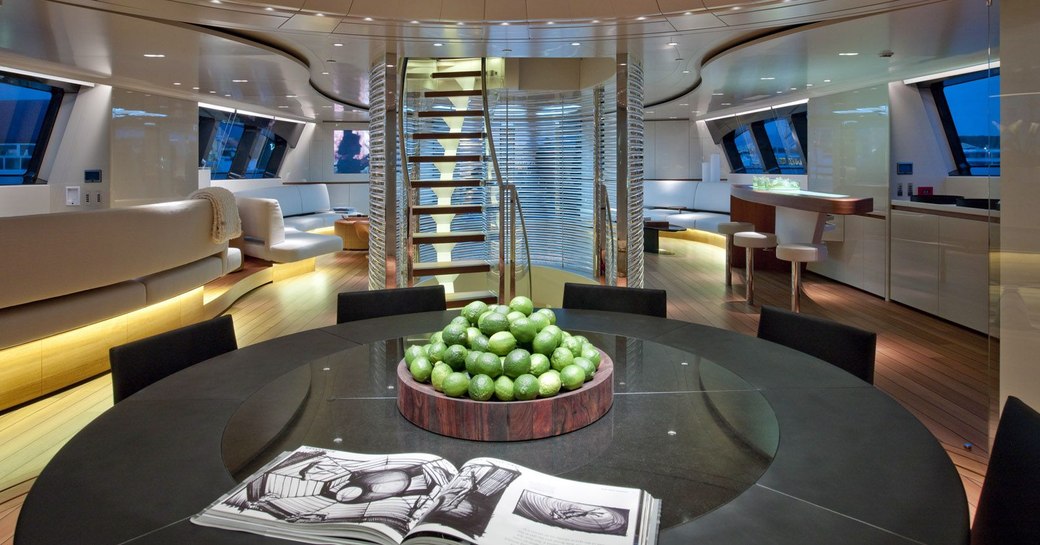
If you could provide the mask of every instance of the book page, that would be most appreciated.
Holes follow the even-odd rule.
[[[456,468],[443,458],[427,454],[368,455],[308,447],[301,447],[267,465],[193,519],[198,524],[263,533],[258,528],[284,534],[309,535],[365,536],[379,533],[399,543],[411,527],[433,504],[432,499],[457,473]]]
[[[434,500],[434,505],[413,529],[412,535],[428,532],[445,534],[480,545],[633,545],[644,531],[642,509],[644,493],[639,490],[566,480],[541,473],[501,460],[486,458],[477,458],[464,464],[455,480],[442,490]]]

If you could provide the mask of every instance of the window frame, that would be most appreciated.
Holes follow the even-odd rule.
[[[990,173],[973,174],[971,166],[964,151],[953,113],[945,94],[945,89],[950,86],[1000,76],[1000,68],[997,67],[932,81],[919,83],[918,87],[928,91],[933,99],[941,126],[954,162],[954,169],[947,174],[954,176],[987,177],[994,175]],[[996,168],[999,176],[1001,166],[998,158]],[[996,135],[997,143],[1000,135]]]
[[[40,179],[40,171],[58,116],[59,111],[66,92],[64,88],[49,84],[46,80],[0,71],[0,82],[20,87],[49,92],[50,100],[42,120],[32,154],[22,175],[22,184],[2,184],[5,185],[36,185]],[[42,183],[48,183],[44,179]]]
[[[236,127],[241,127],[241,133],[238,137],[230,154],[230,163],[226,172],[215,168],[220,165],[222,156],[227,155],[224,149],[214,164],[210,166],[212,179],[225,180],[266,179],[277,178],[290,146],[288,140],[279,133],[279,123],[292,123],[271,117],[245,113],[241,111],[211,108],[200,104],[199,109],[200,138],[199,143],[199,167],[206,160],[219,142],[224,146],[228,145],[230,135]],[[204,143],[201,128],[205,125],[207,135]],[[222,132],[221,127],[226,123],[230,129]],[[203,119],[213,119],[212,124],[203,121]]]
[[[731,172],[738,174],[773,174],[806,175],[808,159],[804,145],[807,120],[807,112],[797,112],[790,115],[766,118],[740,124],[722,137],[722,147],[729,162]],[[792,137],[798,147],[802,164],[800,169],[785,167],[781,167],[773,150],[773,145],[769,138],[764,123],[784,119],[790,128]],[[745,165],[736,139],[746,131],[750,140],[754,145],[756,149],[750,151],[757,152],[762,168]],[[799,172],[784,172],[784,170],[792,171],[797,170]]]

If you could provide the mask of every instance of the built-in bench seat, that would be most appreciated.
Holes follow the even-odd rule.
[[[194,307],[175,308],[166,315],[153,314],[134,326],[115,319],[171,301],[241,266],[241,252],[211,239],[213,216],[211,205],[203,200],[187,200],[159,204],[113,209],[0,218],[0,232],[18,234],[0,238],[0,252],[6,260],[0,274],[0,366],[0,409],[22,402],[107,370],[107,347],[126,342],[141,333],[182,325],[202,318],[203,297],[199,289]]]
[[[324,184],[279,185],[278,186],[240,191],[235,193],[242,221],[243,237],[233,242],[246,255],[277,263],[295,262],[343,250],[343,241],[339,236],[307,232],[334,227],[335,220],[342,219],[343,213],[332,210],[327,188]]]
[[[684,180],[646,180],[644,184],[644,219],[655,221],[662,221],[696,230],[717,233],[719,224],[730,221],[730,201],[731,185],[724,182],[708,182]]]

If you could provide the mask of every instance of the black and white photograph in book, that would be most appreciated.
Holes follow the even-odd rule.
[[[267,472],[260,474],[237,493],[227,498],[224,504],[242,511],[260,511],[285,522],[361,522],[386,524],[404,535],[428,507],[429,497],[452,478],[455,469],[442,466],[443,460],[390,458],[354,459],[316,449],[308,452],[296,452]]]
[[[424,523],[442,524],[473,538],[483,535],[494,511],[504,491],[520,474],[518,470],[501,467],[490,463],[477,463],[464,466],[458,476],[450,486],[442,490],[431,510],[425,516]]]
[[[588,533],[624,536],[627,532],[630,515],[629,509],[589,504],[553,497],[524,489],[512,513],[531,521],[564,529]]]

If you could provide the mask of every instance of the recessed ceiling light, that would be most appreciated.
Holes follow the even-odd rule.
[[[627,66],[627,63],[619,63],[619,66]]]
[[[285,109],[289,108],[289,106],[285,105],[279,105],[278,108]]]
[[[724,96],[724,93],[718,92],[714,92],[713,94],[712,92],[712,96]]]
[[[285,98],[297,98],[297,95],[291,94],[287,94],[289,95],[285,95]]]
[[[687,103],[681,103],[678,105],[683,106],[689,106],[689,104]]]
[[[798,89],[795,87],[791,87],[790,89],[791,91],[795,91]]]
[[[675,116],[669,116],[669,119],[676,119],[679,117]]]
[[[363,20],[367,22],[369,22],[373,21],[373,18],[371,17],[364,17]]]
[[[767,81],[775,80],[775,77],[760,77],[760,80]]]
[[[211,3],[216,4],[220,4],[222,3],[221,0],[211,0]]]
[[[677,42],[673,40],[667,43],[668,46],[677,46],[679,45],[678,42]]]
[[[455,25],[459,26],[463,26],[466,24],[462,21],[459,21],[455,23],[457,24]]]
[[[723,102],[725,103],[721,103],[721,106],[729,106],[732,104],[728,102]]]
[[[173,82],[173,85],[176,86],[180,86],[182,85],[181,82]]]
[[[265,11],[274,11],[274,8],[272,7],[267,7],[266,6]]]
[[[553,21],[547,21],[546,25],[553,25],[556,23]]]
[[[856,56],[860,54],[857,52],[841,52],[840,51],[839,56]]]
[[[510,23],[508,22],[501,22],[500,25],[503,26],[509,26]]]
[[[323,105],[322,108],[330,109],[333,107],[330,105]]]
[[[226,94],[223,96],[227,97],[231,97],[233,95],[229,94]]]
[[[327,71],[324,71],[320,74],[324,75],[328,75],[331,74]]]
[[[316,16],[319,17],[323,17],[326,15],[323,13],[316,13]]]
[[[421,22],[417,20],[411,20],[410,23],[413,24],[418,24]]]
[[[647,19],[647,17],[645,16],[639,16],[635,18],[637,19],[635,20],[642,21]]]
[[[233,79],[232,82],[235,83],[248,83],[248,80],[246,79]]]
[[[776,94],[781,94],[784,92],[782,91],[776,91]]]
[[[692,13],[691,11],[687,11],[682,14],[686,16],[692,15]]]
[[[808,84],[807,82],[806,87],[811,87],[815,84],[809,83]]]
[[[596,19],[595,19],[591,21],[592,24],[596,24],[600,23],[600,20]]]
[[[342,47],[345,45],[342,43],[333,43],[333,46],[336,47]]]
[[[197,87],[192,87],[192,90],[198,90],[201,88]]]
[[[651,114],[655,113],[654,112],[653,110],[647,110],[646,113]]]
[[[434,45],[432,46],[439,47],[443,46],[443,43],[437,42],[432,44]]]
[[[693,110],[689,113],[696,114],[702,113],[698,110]]]
[[[822,81],[825,83],[830,83],[831,81],[830,79],[826,79]]]
[[[582,44],[579,42],[571,42],[571,46],[579,46]]]
[[[209,94],[216,94],[216,91],[215,90],[211,90],[210,89]]]
[[[165,54],[151,53],[147,53],[142,55],[145,57],[148,58],[165,58]]]
[[[682,73],[685,74],[689,74],[690,72],[690,70],[683,70]]]
[[[742,9],[740,6],[735,6],[730,9],[733,11],[738,11]]]
[[[386,67],[389,68],[393,68],[396,66],[393,64],[387,64]]]

